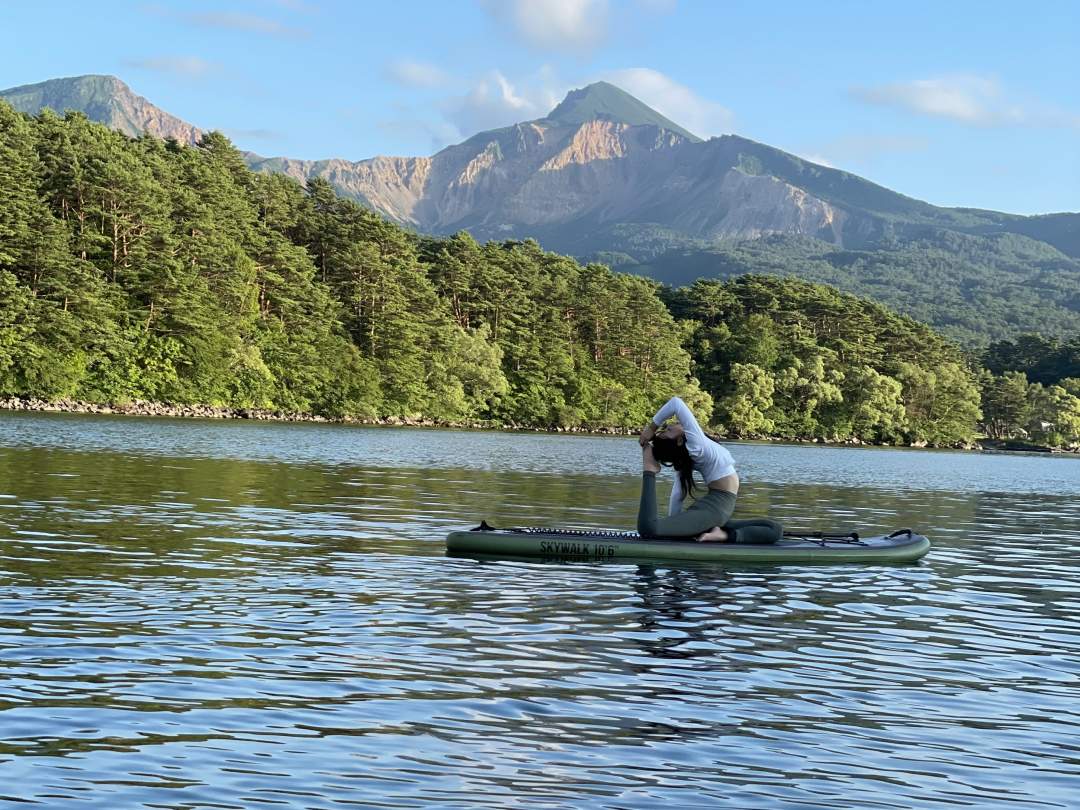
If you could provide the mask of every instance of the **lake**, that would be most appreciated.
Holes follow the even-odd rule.
[[[633,528],[641,457],[633,438],[40,414],[2,413],[0,432],[0,803],[10,806],[129,808],[557,807],[1076,808],[1080,773],[1080,461],[1074,457],[731,443],[744,482],[736,517],[769,514],[791,526],[882,533],[909,525],[935,544],[923,562],[907,565],[765,566],[484,561],[444,556],[446,532],[478,523]]]

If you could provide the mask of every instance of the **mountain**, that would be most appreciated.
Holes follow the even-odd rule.
[[[570,91],[566,97],[544,120],[566,125],[582,124],[595,120],[611,121],[635,126],[652,125],[676,133],[688,141],[696,143],[703,140],[671,121],[626,92],[608,82],[598,82],[583,88]]]
[[[732,135],[704,141],[611,84],[600,82],[572,92],[547,117],[477,134],[428,158],[379,157],[358,162],[250,158],[255,170],[284,172],[300,180],[315,176],[325,178],[341,191],[400,223],[428,233],[442,234],[467,229],[480,239],[537,237],[548,248],[580,255],[616,247],[642,259],[652,255],[647,247],[627,245],[618,235],[619,228],[631,223],[667,232],[653,243],[667,246],[669,241],[743,239],[774,233],[809,235],[839,244],[864,241],[882,229],[877,218],[846,202],[845,194],[864,197],[886,211],[927,205],[899,196],[847,174],[807,164],[782,152]],[[807,192],[809,185],[821,186],[827,194]],[[837,175],[832,182],[820,179],[822,173]]]
[[[682,145],[701,144],[701,140],[611,84],[598,83],[572,93],[546,117],[479,134],[428,157],[378,157],[354,163],[340,160],[314,161],[251,157],[249,163],[255,170],[283,172],[302,181],[313,176],[325,178],[341,191],[398,222],[428,233],[448,233],[467,228],[480,239],[534,236],[543,231],[554,249],[566,249],[570,244],[553,233],[566,224],[588,220],[616,222],[635,218],[644,194],[673,169],[670,163]],[[665,201],[653,194],[657,205]]]
[[[536,238],[546,248],[673,283],[752,272],[798,275],[879,300],[903,312],[916,314],[969,346],[1031,330],[1061,333],[1080,329],[1080,213],[1025,216],[968,208],[942,208],[898,193],[842,170],[822,166],[735,134],[703,140],[612,84],[599,82],[571,92],[546,117],[476,134],[429,157],[377,157],[356,162],[337,159],[310,161],[245,154],[249,166],[258,171],[283,173],[303,182],[324,177],[339,192],[418,232],[437,235],[469,230],[479,240]],[[43,106],[78,110],[132,135],[145,131],[194,143],[200,130],[154,107],[111,76],[56,80],[0,92],[19,109],[32,114]]]
[[[812,237],[844,248],[874,247],[943,229],[976,235],[1015,233],[1044,241],[1070,256],[1080,256],[1080,213],[1027,217],[975,209],[941,208],[897,193],[847,172],[822,166],[733,134],[704,141],[609,82],[598,82],[572,92],[544,118],[477,134],[430,157],[377,157],[356,162],[339,159],[310,161],[245,154],[252,169],[285,173],[303,182],[312,177],[324,177],[343,195],[352,197],[395,221],[426,233],[443,234],[467,228],[479,238],[539,238],[547,247],[580,255],[602,252],[621,253],[635,261],[651,261],[670,248],[689,249],[770,235]],[[21,111],[33,114],[47,106],[59,111],[73,109],[132,136],[145,132],[194,144],[202,131],[158,108],[113,76],[83,76],[49,81],[0,91],[0,96]]]
[[[652,261],[670,249],[684,250],[772,235],[809,237],[850,249],[872,248],[927,236],[941,230],[975,235],[1020,234],[1046,242],[1069,256],[1080,256],[1080,213],[1026,217],[985,210],[941,208],[894,192],[850,173],[814,164],[778,149],[732,134],[704,141],[610,83],[599,82],[571,92],[547,117],[477,134],[430,157],[379,157],[357,162],[338,160],[310,161],[247,156],[255,170],[284,172],[300,180],[322,176],[338,190],[398,222],[426,233],[445,234],[467,229],[480,239],[537,237],[545,247],[580,256],[596,256],[624,265]]]
[[[203,134],[199,129],[164,111],[132,92],[126,84],[114,76],[89,75],[77,77],[57,79],[0,91],[0,97],[20,112],[35,115],[46,106],[61,114],[68,109],[83,112],[89,118],[133,137],[146,133],[165,139],[172,138],[184,143],[195,144]]]

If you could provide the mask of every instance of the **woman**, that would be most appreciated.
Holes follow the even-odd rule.
[[[701,542],[770,543],[780,540],[783,528],[775,521],[766,519],[731,521],[740,483],[732,456],[724,447],[706,437],[690,410],[680,398],[674,396],[657,413],[641,433],[639,442],[643,449],[643,479],[638,518],[638,533],[644,537],[666,537],[693,538]],[[661,465],[673,466],[676,476],[669,504],[669,517],[658,518],[655,493],[656,477]],[[707,484],[707,492],[700,497],[694,497],[695,484],[693,474],[697,469]],[[677,419],[676,423],[660,428],[672,415]],[[694,502],[686,509],[682,508],[688,494]]]

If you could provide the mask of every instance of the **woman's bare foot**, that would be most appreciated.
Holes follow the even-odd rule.
[[[703,533],[695,539],[699,542],[726,542],[728,539],[728,533],[722,528],[717,526]]]

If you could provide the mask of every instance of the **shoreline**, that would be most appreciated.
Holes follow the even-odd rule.
[[[544,433],[576,433],[592,435],[637,435],[637,430],[619,427],[594,428],[578,427],[546,427],[506,424],[488,420],[468,420],[458,421],[403,417],[332,417],[310,413],[254,408],[236,408],[224,406],[170,404],[136,399],[126,403],[103,403],[66,399],[52,401],[33,398],[7,397],[0,399],[0,411],[59,413],[83,415],[108,415],[266,421],[276,422],[341,424],[365,426],[414,427],[472,430],[493,430]]]
[[[447,421],[427,418],[392,417],[331,417],[309,413],[253,408],[238,408],[204,405],[179,405],[139,400],[122,403],[103,403],[66,399],[51,401],[34,398],[0,397],[0,411],[133,416],[176,418],[228,419],[299,423],[313,423],[395,427],[417,427],[451,429],[610,436],[637,436],[638,430],[616,426],[602,428],[516,425],[484,420]],[[1015,446],[1024,443],[1000,440],[978,439],[970,445],[954,447],[931,447],[922,441],[909,444],[876,444],[856,439],[833,443],[822,439],[795,439],[775,437],[748,440],[716,435],[719,440],[730,442],[753,441],[781,444],[806,445],[810,444],[828,447],[868,447],[975,451],[1000,454],[1023,453],[1039,453],[1049,455],[1079,455],[1080,448],[1055,448],[1036,446]]]

